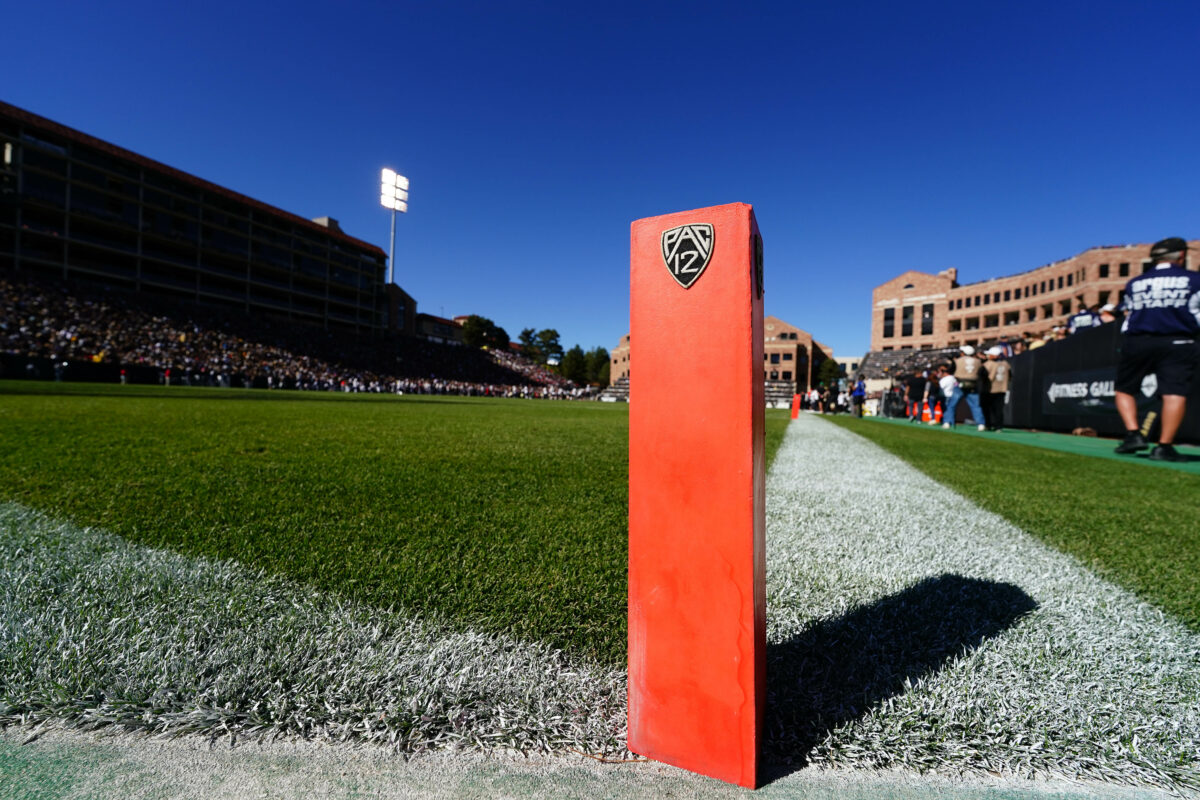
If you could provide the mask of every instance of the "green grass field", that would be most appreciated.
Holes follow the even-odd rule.
[[[0,496],[81,524],[102,527],[137,543],[239,562],[374,605],[444,615],[467,625],[537,639],[610,664],[624,663],[626,618],[627,406],[619,404],[544,402],[443,397],[407,397],[0,382]],[[767,446],[773,455],[787,425],[787,411],[768,411]]]
[[[918,426],[908,427],[840,417],[826,418],[872,441],[986,509],[1005,518],[1059,550],[1073,555],[1095,572],[1173,614],[1195,630],[1200,630],[1200,476],[1134,463],[1124,463],[1004,442],[1002,438],[962,436]]]

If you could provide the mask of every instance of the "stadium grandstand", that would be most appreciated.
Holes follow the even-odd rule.
[[[323,330],[194,303],[105,287],[29,277],[0,279],[0,377],[114,381],[229,387],[551,398],[581,398],[589,393],[515,352],[492,352],[409,337],[366,337],[337,329]]]
[[[386,255],[379,247],[345,234],[333,218],[305,219],[0,101],[0,268],[19,273],[90,280],[163,298],[236,309],[275,319],[361,333],[414,332],[415,304],[399,287],[385,286]]]
[[[396,285],[385,285],[386,255],[379,247],[346,234],[334,218],[305,219],[0,101],[0,368],[5,376],[357,391],[393,391],[539,397],[587,397],[587,392],[515,351],[490,353],[463,347],[461,323],[417,313],[415,300]]]

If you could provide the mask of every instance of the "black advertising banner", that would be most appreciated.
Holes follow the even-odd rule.
[[[1115,395],[1114,387],[1116,370],[1115,366],[1108,368],[1047,374],[1043,377],[1042,412],[1049,415],[1104,414],[1116,414]]]
[[[1012,358],[1012,378],[1009,401],[1006,408],[1006,424],[1020,428],[1069,432],[1077,428],[1091,428],[1102,435],[1119,436],[1125,431],[1115,406],[1115,377],[1122,339],[1118,324],[1111,323],[1078,332],[1064,340],[1052,342]],[[1177,438],[1181,442],[1200,443],[1200,373],[1189,391],[1187,413]],[[1148,375],[1136,395],[1140,421],[1160,405],[1155,375]]]
[[[1117,415],[1115,396],[1116,365],[1106,368],[1048,374],[1043,377],[1042,412],[1049,415]],[[1141,413],[1156,405],[1157,377],[1151,373],[1142,381],[1141,390],[1135,397]]]

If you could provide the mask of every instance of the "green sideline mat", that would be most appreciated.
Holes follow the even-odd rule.
[[[1051,432],[1008,429],[998,432],[978,431],[975,426],[965,422],[950,430],[923,424],[925,428],[943,435],[969,436],[1026,445],[1050,450],[1118,461],[1123,463],[1136,464],[1173,469],[1200,475],[1200,447],[1185,445],[1177,445],[1177,451],[1189,457],[1190,461],[1178,463],[1153,461],[1148,459],[1149,450],[1131,455],[1118,455],[1113,451],[1119,441],[1114,439],[1071,435]],[[912,427],[917,425],[904,419],[869,416],[863,418],[875,422]]]

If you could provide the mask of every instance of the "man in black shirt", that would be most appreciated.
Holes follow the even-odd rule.
[[[1149,253],[1156,268],[1130,280],[1125,287],[1123,305],[1127,315],[1122,326],[1122,343],[1116,383],[1116,404],[1127,432],[1124,440],[1115,450],[1119,453],[1132,453],[1149,447],[1139,432],[1135,394],[1141,390],[1143,380],[1152,373],[1156,376],[1157,390],[1162,396],[1162,414],[1159,444],[1150,453],[1151,460],[1182,461],[1187,459],[1173,448],[1173,440],[1186,412],[1186,393],[1200,359],[1196,342],[1200,335],[1200,274],[1185,269],[1188,242],[1176,236],[1156,242]]]

